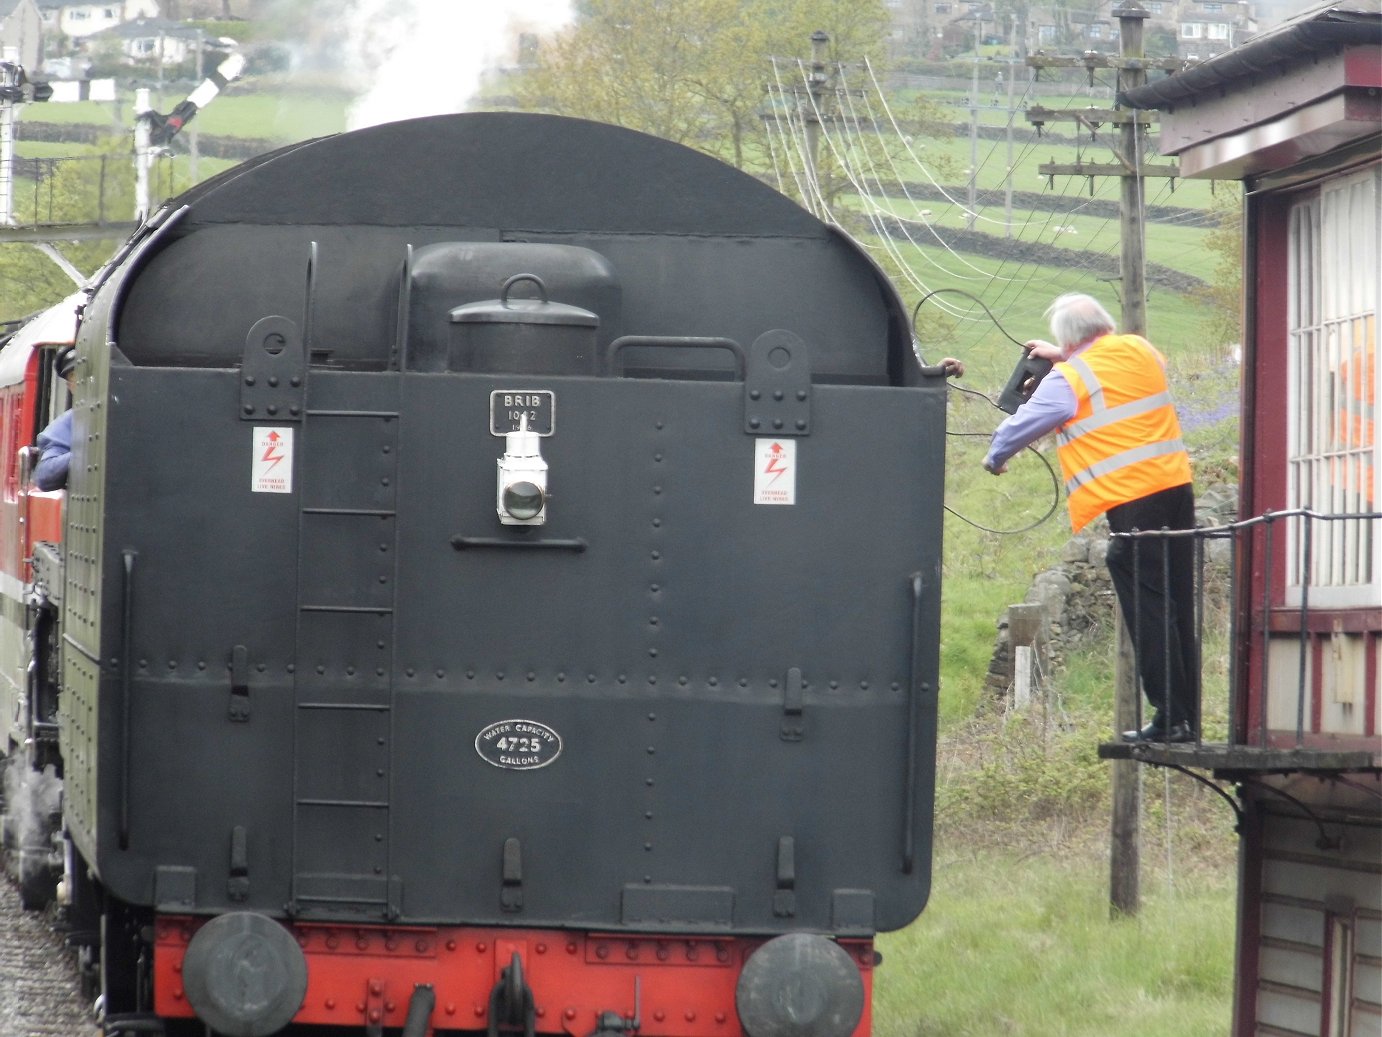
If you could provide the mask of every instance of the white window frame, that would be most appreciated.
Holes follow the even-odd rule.
[[[1184,22],[1181,26],[1181,39],[1200,39],[1203,35],[1203,24],[1196,22]]]
[[[1379,310],[1382,304],[1378,273],[1382,250],[1382,163],[1332,179],[1292,204],[1288,222],[1288,359],[1289,367],[1287,508],[1307,508],[1318,514],[1366,514],[1382,508],[1382,441],[1374,430],[1371,444],[1363,440],[1347,415],[1360,413],[1357,393],[1368,391],[1350,380],[1368,367],[1357,359],[1372,352],[1372,401],[1382,399],[1382,366],[1377,363]],[[1309,603],[1323,607],[1374,607],[1382,594],[1382,537],[1376,521],[1314,521],[1311,533]],[[1288,540],[1288,604],[1301,602],[1304,552],[1303,526],[1293,519]]]
[[[1212,40],[1225,40],[1229,39],[1229,25],[1226,23],[1208,23],[1207,28],[1207,37]]]

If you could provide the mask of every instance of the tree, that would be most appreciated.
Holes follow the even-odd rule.
[[[1179,41],[1174,29],[1164,25],[1149,25],[1146,30],[1144,41],[1144,53],[1148,58],[1163,57],[1176,57],[1179,52]]]
[[[585,0],[577,5],[576,23],[539,47],[538,63],[517,85],[519,106],[619,124],[699,148],[744,168],[766,149],[761,113],[765,86],[773,76],[772,58],[790,61],[810,53],[809,35],[818,28],[830,34],[834,59],[844,55],[856,60],[867,54],[881,62],[889,19],[881,0],[663,0],[655,5],[642,0]]]
[[[32,315],[59,301],[76,288],[71,281],[51,260],[27,243],[7,242],[0,245],[0,323],[0,335],[11,329],[7,324]]]
[[[17,180],[16,200],[19,220],[53,224],[77,224],[98,220],[128,220],[133,210],[133,174],[129,160],[127,140],[116,137],[105,141],[106,156],[96,155],[40,163],[36,177]],[[11,242],[0,244],[0,320],[16,320],[58,302],[74,290],[73,281],[47,255],[27,243]],[[54,246],[64,258],[85,275],[91,275],[107,260],[118,243],[119,231],[108,241],[57,242]]]
[[[1206,335],[1210,341],[1221,343],[1237,343],[1242,341],[1243,327],[1242,301],[1243,297],[1243,213],[1242,196],[1237,183],[1216,183],[1209,214],[1215,218],[1215,226],[1206,234],[1202,247],[1215,256],[1213,273],[1207,285],[1197,293],[1210,311],[1205,321]]]

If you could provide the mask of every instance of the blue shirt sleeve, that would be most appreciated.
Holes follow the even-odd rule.
[[[993,435],[984,465],[989,468],[999,468],[1021,450],[1073,418],[1077,407],[1074,392],[1066,378],[1057,370],[1052,370],[1039,384],[1031,397],[1000,425]]]
[[[40,451],[40,459],[33,473],[33,481],[40,490],[55,490],[65,487],[69,473],[72,420],[72,413],[70,408],[48,425],[38,436],[37,444]]]

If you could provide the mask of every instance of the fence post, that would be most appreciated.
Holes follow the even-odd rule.
[[[1038,604],[1025,603],[1010,605],[1008,609],[1008,625],[1011,666],[1011,682],[1014,689],[1014,707],[1024,708],[1030,701],[1032,686],[1032,673],[1044,627],[1044,608]]]

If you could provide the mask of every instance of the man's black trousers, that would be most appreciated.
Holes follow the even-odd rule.
[[[1195,612],[1195,553],[1193,537],[1176,537],[1111,537],[1107,562],[1127,627],[1132,636],[1142,688],[1155,712],[1154,722],[1165,727],[1184,721],[1199,730],[1199,664]],[[1112,532],[1194,529],[1195,523],[1193,488],[1187,483],[1111,508],[1106,515]]]

